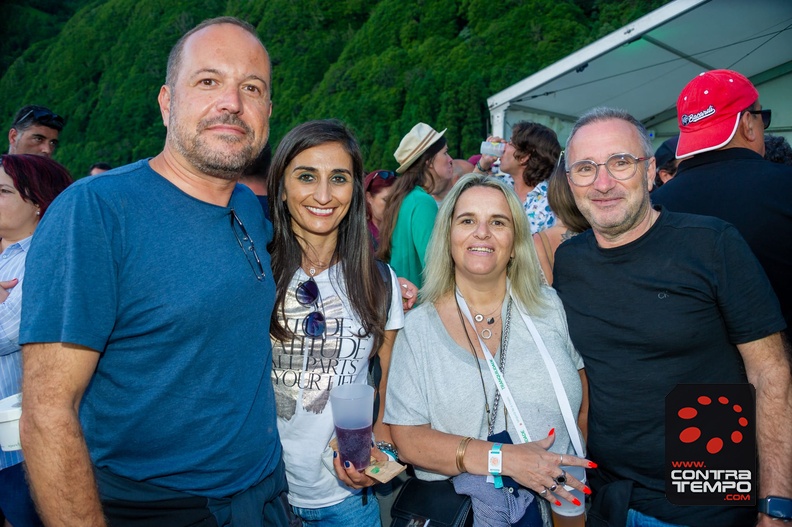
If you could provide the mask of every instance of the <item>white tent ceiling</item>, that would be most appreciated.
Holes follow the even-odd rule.
[[[494,134],[506,137],[512,124],[525,115],[545,115],[567,126],[588,109],[598,106],[612,106],[626,109],[649,128],[675,118],[676,99],[683,86],[701,71],[722,68],[738,70],[758,85],[787,75],[792,80],[792,13],[792,0],[675,0],[510,87],[488,98]],[[786,108],[792,107],[792,82],[787,95]],[[768,105],[760,88],[763,105]],[[792,116],[785,121],[792,125]],[[777,109],[772,120],[777,121]]]

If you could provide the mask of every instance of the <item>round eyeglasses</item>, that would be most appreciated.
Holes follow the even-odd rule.
[[[622,153],[611,155],[604,163],[597,163],[591,160],[581,160],[569,166],[566,172],[570,182],[576,186],[583,187],[592,185],[596,179],[599,167],[604,166],[610,176],[617,180],[622,181],[632,178],[637,173],[637,167],[639,162],[647,161],[651,157],[643,157],[637,158],[630,154]]]
[[[307,307],[312,306],[315,310],[307,315],[303,321],[302,327],[305,334],[315,338],[325,335],[326,323],[324,314],[319,309],[319,290],[318,286],[312,277],[307,281],[299,283],[296,292],[296,299],[302,305]]]

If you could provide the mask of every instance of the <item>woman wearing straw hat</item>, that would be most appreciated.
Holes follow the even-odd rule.
[[[447,141],[443,136],[446,130],[438,132],[425,123],[417,123],[402,140],[394,156],[400,165],[396,172],[399,176],[394,184],[383,215],[383,221],[380,230],[380,244],[377,254],[378,259],[389,262],[398,276],[406,278],[420,288],[423,282],[422,277],[426,250],[437,213],[437,204],[431,195],[451,183],[453,176],[452,159],[448,152]]]

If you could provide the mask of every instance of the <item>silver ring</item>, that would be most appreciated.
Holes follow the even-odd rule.
[[[563,454],[562,456],[561,454],[560,459],[559,465],[563,465]]]
[[[545,486],[544,490],[539,493],[542,497],[546,496],[548,492],[548,488],[546,487]]]
[[[565,471],[562,468],[562,474],[554,478],[553,479],[557,485],[563,485],[565,484],[567,480]]]
[[[548,488],[549,487],[545,487],[551,492],[554,492],[557,488],[557,484],[553,484],[553,485]]]

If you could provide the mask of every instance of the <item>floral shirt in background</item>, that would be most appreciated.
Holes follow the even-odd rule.
[[[530,224],[531,230],[533,234],[551,227],[556,224],[556,218],[549,205],[547,194],[548,185],[547,181],[542,181],[531,191],[527,195],[523,207]],[[503,173],[497,176],[503,181],[514,187],[514,180],[510,175]]]

